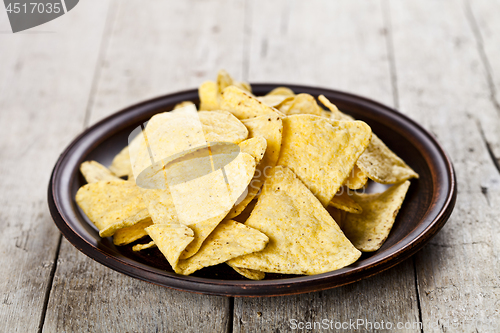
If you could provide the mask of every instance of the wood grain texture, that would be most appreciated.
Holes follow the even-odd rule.
[[[55,277],[43,332],[207,332],[225,332],[230,319],[228,315],[229,299],[224,297],[213,297],[177,291],[154,285],[120,274],[90,259],[80,252],[64,239],[61,248],[57,271]]]
[[[445,2],[421,1],[402,4],[392,0],[389,7],[392,19],[394,45],[401,109],[433,132],[451,156],[457,173],[458,183],[458,197],[454,214],[434,240],[416,255],[418,284],[425,332],[472,331],[494,332],[500,325],[499,255],[500,251],[499,225],[500,203],[500,175],[489,155],[481,130],[484,121],[493,123],[497,121],[485,73],[467,17],[463,1]]]
[[[113,21],[111,25],[109,40],[104,46],[102,65],[97,71],[96,87],[89,113],[90,125],[121,108],[149,98],[197,86],[205,80],[215,80],[218,69],[225,68],[237,78],[241,78],[244,10],[244,2],[220,0],[200,1],[120,1],[113,2]],[[44,329],[48,332],[59,331],[141,331],[197,332],[201,331],[218,332],[227,330],[230,320],[230,299],[193,294],[162,288],[118,274],[80,254],[64,240],[61,251],[59,264],[56,272]],[[80,304],[92,304],[79,313]],[[137,24],[131,24],[131,20],[136,20]]]
[[[477,112],[477,117],[481,124],[481,127],[484,133],[484,138],[487,143],[492,159],[494,159],[497,168],[500,173],[500,137],[499,133],[500,127],[500,59],[498,55],[500,51],[500,36],[497,31],[500,31],[500,21],[497,19],[500,14],[500,1],[497,0],[491,1],[478,0],[480,1],[464,1],[464,9],[471,29],[474,35],[479,56],[483,67],[484,75],[488,88],[487,92],[489,101],[493,108],[489,107],[486,111]]]
[[[250,34],[247,38],[251,41],[249,75],[250,81],[280,81],[331,87],[367,96],[390,105],[393,104],[390,67],[386,37],[387,32],[380,3],[355,1],[327,2],[318,1],[298,2],[276,2],[252,1]],[[235,332],[264,332],[289,331],[293,328],[291,320],[302,322],[320,322],[325,319],[340,323],[361,319],[373,322],[411,323],[420,321],[413,264],[411,259],[388,271],[363,281],[328,291],[297,296],[255,299],[235,298],[233,328]],[[420,332],[419,327],[413,327],[408,332]]]
[[[48,286],[52,278],[51,273],[60,236],[49,215],[46,200],[46,190],[52,168],[59,154],[68,142],[81,131],[99,46],[106,17],[107,1],[85,1],[74,11],[42,26],[17,34],[12,34],[3,10],[0,19],[0,28],[3,32],[0,36],[0,123],[2,127],[0,138],[0,223],[0,264],[3,268],[0,272],[0,332],[33,332],[37,330],[44,310],[44,301]]]
[[[226,69],[236,78],[241,79],[242,72],[244,15],[244,1],[215,0],[201,1],[197,0],[183,1],[141,1],[127,0],[117,2],[117,15],[100,72],[97,91],[93,103],[90,124],[94,123],[98,120],[125,107],[160,95],[197,87],[205,80],[215,80],[219,69]],[[129,24],[132,19],[139,24]]]

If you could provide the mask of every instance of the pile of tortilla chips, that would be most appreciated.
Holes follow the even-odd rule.
[[[266,273],[297,274],[318,274],[342,268],[355,262],[363,252],[377,251],[387,238],[410,185],[409,179],[418,178],[418,174],[393,152],[373,133],[368,125],[345,114],[322,95],[317,98],[329,111],[324,110],[315,97],[308,94],[295,94],[290,88],[278,87],[264,96],[255,97],[248,83],[234,81],[226,71],[220,71],[216,82],[204,82],[199,89],[200,104],[199,109],[190,101],[179,103],[173,111],[157,114],[131,134],[128,145],[114,159],[108,168],[94,161],[83,162],[80,169],[88,183],[80,188],[76,195],[76,202],[94,225],[99,229],[101,237],[112,237],[115,244],[121,246],[134,243],[134,252],[157,246],[176,273],[188,275],[204,267],[226,263],[241,275],[254,280],[264,279]],[[369,180],[391,185],[385,192],[372,194],[363,193]]]

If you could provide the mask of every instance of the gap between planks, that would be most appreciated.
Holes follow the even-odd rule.
[[[105,53],[110,37],[115,16],[114,3],[110,3],[106,21],[100,46],[99,45],[98,61],[96,62],[96,66],[93,77],[90,90],[89,97],[85,111],[83,126],[83,131],[88,127],[91,111],[99,77],[100,71]],[[42,333],[45,321],[52,288],[61,248],[62,238],[62,234],[60,234],[58,240],[53,263],[49,276],[49,281],[45,293],[43,305],[38,328],[38,333]]]

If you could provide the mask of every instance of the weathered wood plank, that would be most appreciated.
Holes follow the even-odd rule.
[[[433,132],[453,159],[458,179],[458,198],[454,214],[437,237],[416,256],[418,282],[425,332],[471,331],[495,331],[500,325],[499,301],[500,293],[498,272],[500,271],[499,254],[500,175],[489,156],[480,128],[482,123],[478,118],[490,116],[482,120],[495,122],[496,118],[485,73],[467,17],[463,2],[459,1],[438,2],[432,1],[404,2],[390,1],[390,11],[392,19],[395,57],[398,68],[398,85],[401,109]]]
[[[74,11],[42,26],[17,34],[12,34],[3,10],[0,19],[0,60],[0,122],[2,126],[0,138],[0,216],[0,266],[4,268],[0,272],[0,332],[33,332],[37,330],[44,310],[44,301],[48,285],[52,279],[51,272],[59,238],[59,234],[51,219],[47,208],[46,193],[51,170],[59,154],[71,139],[81,131],[84,116],[107,11],[107,1],[83,1]]]
[[[392,92],[390,66],[383,13],[379,2],[348,1],[331,1],[283,2],[254,1],[251,8],[252,20],[249,29],[250,51],[249,64],[249,77],[251,81],[285,82],[329,87],[356,93],[390,104],[394,101]],[[390,270],[379,275],[351,285],[327,291],[297,296],[253,299],[235,299],[234,322],[234,332],[264,332],[287,331],[298,328],[299,323],[328,321],[330,331],[339,331],[334,325],[350,324],[345,331],[355,331],[356,326],[350,326],[359,319],[380,324],[390,322],[395,326],[399,323],[418,323],[419,315],[413,263],[411,259]],[[413,326],[408,332],[420,332],[419,327]],[[364,326],[357,326],[357,331],[363,331]],[[327,326],[320,326],[325,331]]]
[[[479,119],[484,132],[484,136],[493,157],[496,161],[497,168],[500,170],[500,136],[498,135],[500,127],[500,59],[498,55],[500,51],[500,23],[498,19],[500,12],[500,1],[496,0],[492,1],[481,1],[465,1],[464,7],[469,24],[474,34],[478,51],[484,70],[488,88],[484,93],[488,93],[489,102],[495,107],[493,108],[489,107],[486,112],[482,111],[477,113]]]
[[[202,1],[121,1],[115,1],[116,13],[110,39],[107,44],[102,67],[99,71],[96,92],[92,99],[90,119],[91,124],[121,108],[148,98],[184,89],[197,87],[203,80],[215,79],[218,68],[225,68],[237,77],[241,77],[244,10],[244,2],[220,0]],[[115,272],[80,254],[64,240],[55,277],[44,328],[47,332],[83,330],[98,331],[170,331],[175,332],[200,331],[215,332],[226,331],[230,322],[230,299],[193,294],[157,287]],[[135,24],[130,23],[133,16]]]

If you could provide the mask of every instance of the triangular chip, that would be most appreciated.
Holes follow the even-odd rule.
[[[179,261],[178,266],[173,268],[178,274],[188,275],[204,267],[216,265],[237,257],[264,249],[269,240],[267,236],[259,231],[238,222],[230,220],[225,220],[218,225],[205,241],[197,253],[188,259]]]
[[[286,87],[277,87],[265,95],[268,96],[276,95],[291,96],[295,96],[295,93],[290,88]]]
[[[114,233],[113,238],[113,242],[115,245],[122,246],[133,242],[147,235],[147,231],[143,230],[153,224],[151,218],[146,218],[146,219],[132,226],[127,227],[119,229]]]
[[[144,244],[137,244],[132,247],[132,250],[136,252],[151,248],[156,247],[156,243],[155,245],[154,241],[149,242]]]
[[[344,181],[344,185],[348,187],[350,189],[355,190],[363,188],[366,184],[368,180],[368,176],[356,165],[353,168],[349,174],[348,178]]]
[[[229,142],[237,144],[246,139],[248,135],[248,130],[236,117],[229,112],[225,111],[199,111],[198,115],[201,123],[206,142]]]
[[[351,197],[351,195],[354,195],[354,192],[350,192],[345,188],[340,188],[339,190],[329,203],[329,205],[341,210],[351,213],[356,214],[361,214],[362,210],[361,206],[354,201]]]
[[[178,103],[174,106],[173,110],[174,110],[178,109],[183,108],[190,105],[194,105],[195,104],[191,101],[184,101],[179,103]]]
[[[121,150],[114,158],[109,168],[110,171],[114,173],[117,177],[121,177],[128,176],[132,175],[132,169],[130,161],[130,157],[128,149],[128,146],[127,146]]]
[[[312,115],[292,115],[283,119],[283,138],[278,165],[288,166],[308,187],[318,198],[324,206],[328,204],[348,176],[354,165],[369,143],[372,129],[365,123],[360,121],[349,122],[343,121],[333,121],[325,118]]]
[[[101,237],[108,237],[113,235],[116,230],[133,225],[150,217],[142,198],[141,190],[134,183],[122,180],[117,181],[101,181],[94,183],[83,185],[77,192],[76,197],[76,201],[87,216],[96,226],[99,229]]]
[[[231,112],[235,117],[241,120],[246,119],[253,118],[264,115],[274,116],[278,116],[282,115],[279,111],[261,102],[256,98],[240,89],[234,86],[227,87],[222,94],[221,109]]]
[[[348,214],[343,224],[343,228],[344,232],[358,250],[365,252],[372,252],[378,250],[387,238],[410,185],[410,181],[404,181],[406,182],[395,185],[391,187],[383,193],[369,194],[354,194],[352,198],[362,207],[363,211],[361,214]]]
[[[265,96],[257,97],[258,100],[264,103],[269,106],[279,109],[279,106],[286,101],[293,100],[293,96],[277,95],[267,95]]]
[[[187,245],[193,241],[194,237],[193,231],[189,227],[182,225],[154,224],[147,228],[146,231],[173,268],[175,270],[179,261],[180,257]]]
[[[361,254],[349,241],[344,235],[335,221],[317,199],[295,175],[291,170],[285,167],[277,166],[271,170],[270,175],[265,184],[256,206],[245,225],[254,228],[269,236],[269,242],[264,250],[230,260],[229,264],[233,266],[267,272],[289,274],[319,274],[342,268],[356,261]]]
[[[283,126],[281,116],[276,116],[265,115],[254,118],[243,120],[244,125],[249,129],[249,138],[264,137],[267,142],[267,148],[263,158],[259,163],[253,179],[250,184],[247,196],[238,204],[234,207],[228,215],[228,218],[232,218],[240,214],[245,208],[255,197],[258,193],[267,176],[267,170],[275,166],[278,160],[281,147],[282,137],[282,130]]]
[[[86,180],[89,184],[101,181],[113,181],[122,180],[114,175],[114,174],[104,166],[99,163],[95,161],[86,161],[81,164],[80,170]]]
[[[198,91],[200,100],[200,104],[199,109],[200,111],[207,110],[205,111],[217,110],[220,108],[219,101],[219,96],[217,83],[212,81],[207,81],[200,85]]]
[[[412,169],[400,158],[385,145],[382,140],[375,135],[372,135],[370,144],[358,160],[357,164],[362,171],[371,179],[379,183],[386,184],[394,184],[413,178],[417,178],[420,176]]]
[[[293,99],[285,100],[287,101],[282,102],[278,108],[280,111],[287,115],[298,114],[311,114],[319,116],[322,116],[322,109],[318,105],[315,99],[312,95],[303,93],[301,94],[295,95]]]
[[[241,152],[249,154],[255,158],[256,163],[259,163],[262,159],[264,157],[267,146],[267,142],[265,138],[261,136],[257,136],[252,138],[251,138],[240,143],[239,145]]]
[[[243,276],[249,279],[254,280],[261,280],[265,278],[265,273],[260,271],[232,266],[229,263],[228,265],[230,266],[238,273]]]
[[[420,176],[412,169],[400,158],[385,145],[382,140],[378,138],[375,134],[372,134],[370,143],[364,153],[362,154],[357,162],[359,169],[369,178],[377,182],[384,184],[395,184],[413,178],[417,178]],[[318,97],[320,101],[332,111],[331,119],[344,120],[354,120],[351,116],[345,114],[339,111],[337,107],[333,104],[325,97],[322,95]],[[354,185],[349,188],[356,189]],[[362,179],[361,175],[358,176]]]

